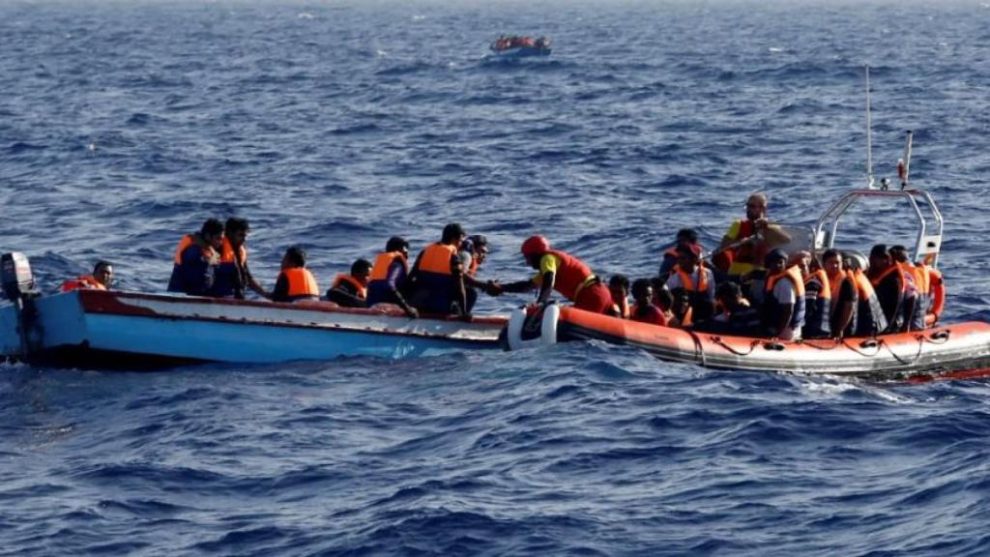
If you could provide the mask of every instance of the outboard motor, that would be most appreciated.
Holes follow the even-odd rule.
[[[27,256],[17,251],[0,255],[0,285],[5,296],[12,302],[16,312],[18,324],[17,330],[21,346],[21,358],[26,359],[32,351],[32,336],[35,328],[36,312],[33,299],[39,295]]]

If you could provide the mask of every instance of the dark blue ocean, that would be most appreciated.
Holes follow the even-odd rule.
[[[494,242],[482,278],[519,279],[528,273],[517,251],[522,238],[540,232],[604,274],[651,275],[678,227],[695,226],[708,246],[716,243],[751,191],[766,191],[774,219],[810,223],[837,195],[866,181],[864,65],[872,66],[874,154],[877,175],[892,177],[908,128],[915,131],[911,178],[938,199],[947,223],[941,265],[949,286],[948,319],[990,319],[988,188],[990,116],[990,4],[983,2],[602,1],[598,2],[200,1],[170,2],[7,0],[0,7],[0,249],[26,252],[47,292],[104,257],[115,263],[121,289],[163,291],[177,240],[210,216],[250,218],[251,268],[270,288],[285,246],[301,243],[323,288],[356,257],[372,257],[393,233],[408,236],[416,251],[454,220]],[[193,366],[162,372],[105,372],[0,366],[0,555],[782,555],[987,555],[990,551],[990,381],[886,384],[709,370],[660,362],[634,349],[591,343],[512,353],[478,352],[400,362],[366,358],[272,366]],[[551,57],[510,62],[486,59],[487,44],[502,32],[552,36]],[[910,219],[876,206],[849,232],[851,240],[911,241]],[[506,312],[529,298],[483,298],[476,313]]]

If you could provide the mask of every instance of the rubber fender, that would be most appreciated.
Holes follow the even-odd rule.
[[[560,314],[560,308],[555,304],[549,304],[544,310],[540,325],[540,333],[538,337],[527,340],[523,339],[523,330],[526,324],[528,313],[526,308],[520,308],[513,311],[506,327],[506,340],[508,350],[512,351],[534,346],[557,344],[557,325]]]

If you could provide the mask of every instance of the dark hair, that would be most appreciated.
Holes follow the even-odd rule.
[[[779,248],[776,248],[767,253],[764,259],[764,266],[769,266],[769,263],[772,261],[782,260],[786,262],[788,260],[788,256],[787,252]]]
[[[385,250],[388,252],[400,251],[401,249],[409,247],[409,243],[404,238],[396,236],[392,236],[387,242]]]
[[[466,241],[470,241],[472,245],[475,249],[488,246],[488,241],[486,236],[479,234],[475,235],[472,235],[467,238]]]
[[[370,271],[372,268],[372,263],[364,258],[355,260],[351,266],[350,275],[356,275],[364,271]]]
[[[611,277],[609,281],[609,287],[618,286],[628,289],[630,283],[628,277],[622,274],[616,274]]]
[[[652,288],[652,283],[651,279],[641,278],[637,279],[632,283],[631,292],[634,298],[639,298],[645,296],[648,288]]]
[[[727,281],[719,285],[714,296],[717,298],[723,298],[733,300],[737,299],[738,297],[742,295],[741,287],[736,283],[731,281]]]
[[[677,240],[685,240],[691,243],[698,243],[698,236],[697,232],[693,229],[689,228],[679,229],[676,236]]]
[[[299,246],[292,246],[286,249],[285,256],[293,266],[300,267],[305,267],[307,254],[303,248]]]
[[[873,246],[868,257],[872,258],[876,257],[879,258],[883,258],[888,256],[887,250],[887,246],[884,244],[878,244]]]
[[[444,227],[441,242],[446,243],[456,240],[465,235],[464,231],[460,224],[456,223],[450,223]]]
[[[822,253],[821,259],[823,263],[827,259],[834,257],[838,257],[842,260],[842,255],[838,250],[834,249],[828,249]]]
[[[216,236],[222,234],[224,230],[223,224],[217,218],[210,218],[204,222],[201,228],[200,233],[201,236]]]
[[[672,307],[673,303],[673,296],[669,288],[664,283],[658,288],[655,287],[654,293],[655,299],[656,297],[658,307],[666,311]]]
[[[228,236],[236,232],[242,231],[246,232],[250,230],[250,227],[247,219],[236,217],[231,217],[227,219],[224,229]]]
[[[113,266],[111,262],[104,260],[100,260],[94,265],[93,272],[94,275],[98,274],[101,268]]]

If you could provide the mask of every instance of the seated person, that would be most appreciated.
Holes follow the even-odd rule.
[[[369,279],[366,304],[371,307],[381,303],[398,305],[410,318],[418,318],[418,311],[406,302],[404,294],[407,288],[409,243],[403,237],[393,236],[386,243],[385,250],[376,256]]]
[[[715,279],[711,270],[701,265],[701,248],[697,245],[684,245],[677,248],[678,256],[678,263],[666,284],[672,293],[676,288],[683,288],[688,294],[692,308],[692,320],[696,323],[710,318],[714,314],[715,290]]]
[[[214,283],[216,270],[220,262],[220,257],[224,236],[224,225],[218,219],[212,218],[204,222],[199,232],[185,235],[180,241],[175,252],[173,270],[167,287],[168,291],[202,296],[210,293]]]
[[[809,252],[801,250],[792,254],[788,264],[797,266],[801,273],[805,291],[805,322],[802,331],[802,338],[829,338],[831,334],[831,291],[826,273],[817,263]]]
[[[632,293],[634,300],[634,304],[630,310],[629,319],[640,322],[664,326],[668,324],[669,317],[666,312],[653,303],[654,291],[650,279],[638,279],[632,283]]]
[[[333,284],[326,294],[327,299],[343,307],[366,307],[367,287],[372,268],[372,263],[364,259],[358,259],[351,265],[350,274],[337,274]]]
[[[824,252],[822,256],[823,265],[830,289],[830,329],[834,338],[841,338],[854,335],[856,319],[856,310],[858,303],[858,298],[855,280],[851,272],[844,268],[842,256],[836,249],[829,249]]]
[[[749,301],[744,298],[740,286],[733,282],[725,282],[716,289],[716,298],[721,312],[708,321],[697,325],[697,330],[713,333],[740,336],[754,336],[759,334],[761,320],[759,312],[750,305]]]
[[[301,300],[319,300],[319,289],[315,279],[310,271],[305,268],[306,260],[306,253],[301,247],[293,246],[286,250],[281,263],[281,271],[277,278],[274,290],[272,294],[272,300],[278,302],[293,302]]]
[[[450,223],[444,227],[440,240],[425,247],[417,257],[409,274],[410,278],[409,302],[420,311],[443,315],[467,315],[474,302],[469,303],[465,280],[465,269],[461,258],[458,253],[460,245],[467,235],[458,223]]]
[[[624,319],[629,318],[629,307],[628,303],[629,285],[629,278],[621,274],[616,274],[610,278],[608,287],[612,298],[614,315]]]
[[[668,326],[683,328],[693,328],[694,324],[693,314],[693,310],[689,293],[683,287],[677,287],[669,290],[671,298],[671,303],[670,310],[671,316],[668,322]]]
[[[803,279],[797,266],[786,267],[788,256],[783,250],[775,249],[769,252],[764,261],[767,274],[761,311],[764,329],[767,336],[784,340],[800,340],[805,316],[805,304]]]
[[[694,229],[687,228],[677,231],[674,245],[664,251],[662,255],[662,259],[658,274],[665,282],[673,272],[678,260],[679,256],[677,248],[681,246],[696,245],[700,246],[697,233]]]
[[[911,330],[911,318],[917,301],[913,278],[909,277],[893,260],[884,244],[877,244],[871,250],[869,268],[866,274],[872,285],[885,317],[888,327],[884,332],[905,332]]]
[[[64,281],[61,286],[61,292],[67,292],[72,290],[81,289],[110,290],[113,279],[113,268],[111,263],[102,260],[95,264],[92,275],[84,275],[77,278]]]

